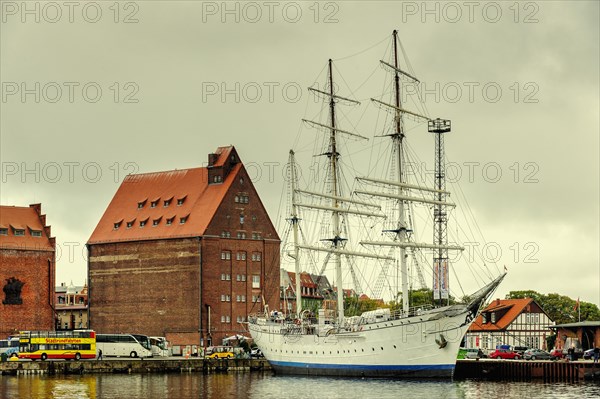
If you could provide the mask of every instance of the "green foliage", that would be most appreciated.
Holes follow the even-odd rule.
[[[575,308],[577,301],[569,297],[555,293],[546,294],[542,294],[532,290],[527,290],[523,291],[512,291],[506,295],[506,299],[516,299],[533,298],[556,324],[561,324],[575,322],[579,321],[579,312]],[[580,301],[580,307],[581,321],[595,321],[600,320],[600,310],[595,304]]]
[[[363,312],[378,309],[376,308],[389,307],[386,305],[382,305],[380,301],[371,299],[367,299],[359,300],[358,297],[348,297],[344,299],[344,312],[346,316],[352,316],[361,315]]]

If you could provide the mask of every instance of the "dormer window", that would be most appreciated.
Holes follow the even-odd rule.
[[[186,223],[189,216],[190,215],[186,215],[186,216],[180,218],[180,224],[182,224]]]
[[[173,221],[175,217],[173,215],[173,217],[166,219],[166,225],[172,225]]]
[[[143,227],[147,224],[147,220],[149,219],[144,219],[146,220],[141,220],[139,225],[141,229]]]
[[[146,203],[147,201],[147,199],[142,200],[144,201],[139,201],[138,204],[138,209],[142,209]]]
[[[154,219],[153,222],[153,227],[156,226],[158,226],[160,222],[161,218],[157,218],[159,219]]]
[[[14,235],[17,236],[24,236],[25,234],[25,230],[23,229],[14,229],[13,232]]]
[[[183,197],[178,199],[177,202],[177,206],[179,206],[183,205],[184,201],[185,203],[186,196]]]
[[[485,324],[488,322],[487,319],[487,315],[486,313],[482,313],[482,323]]]
[[[134,220],[127,222],[126,226],[128,229],[132,227],[134,223],[135,219]]]
[[[491,315],[491,323],[495,324],[496,322],[496,312],[492,312]]]
[[[121,225],[123,220],[119,220],[119,221],[114,223],[113,228],[114,230],[118,230],[119,229]]]
[[[31,235],[34,237],[40,237],[42,236],[42,232],[38,230],[31,230]]]
[[[0,228],[0,235],[8,235],[8,228]]]
[[[166,207],[170,206],[170,205],[172,201],[173,197],[169,198],[164,201],[164,207]]]
[[[218,175],[214,175],[213,179],[213,183],[218,183],[222,182],[222,176],[217,174]]]
[[[155,208],[157,206],[158,202],[158,200],[154,201],[152,201],[150,206],[151,208]]]

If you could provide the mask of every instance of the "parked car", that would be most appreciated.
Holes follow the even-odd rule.
[[[552,358],[551,354],[546,351],[539,349],[529,349],[524,352],[523,358],[526,360],[551,360]]]
[[[514,346],[512,349],[516,352],[522,357],[523,357],[525,352],[530,348],[526,346]]]
[[[594,348],[593,348],[586,350],[583,354],[583,358],[586,360],[592,359],[594,356]]]
[[[514,359],[518,360],[522,357],[516,352],[512,350],[508,349],[506,349],[498,348],[489,355],[489,358],[494,359]]]
[[[235,356],[234,352],[234,348],[229,346],[211,346],[206,349],[205,356],[207,358],[213,359],[216,358],[234,358]]]
[[[556,360],[564,358],[565,356],[563,353],[562,349],[555,349],[557,348],[550,350],[550,355],[552,359],[552,360]]]
[[[250,353],[251,358],[260,358],[264,357],[263,353],[262,352],[259,348],[253,348]]]

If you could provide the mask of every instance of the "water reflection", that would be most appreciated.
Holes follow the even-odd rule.
[[[177,374],[125,375],[43,376],[0,376],[0,399],[20,398],[43,399],[148,399],[171,398],[216,398],[285,399],[325,398],[330,399],[371,398],[380,399],[408,397],[412,399],[425,398],[429,399],[480,398],[490,399],[499,398],[540,397],[549,398],[596,398],[600,389],[599,384],[545,384],[536,382],[522,383],[500,383],[484,381],[408,381],[295,377],[275,377],[270,374],[253,373],[204,375],[195,373]]]

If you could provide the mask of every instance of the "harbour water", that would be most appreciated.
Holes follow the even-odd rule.
[[[324,398],[332,399],[373,398],[379,399],[408,397],[412,399],[423,398],[447,399],[456,398],[552,398],[596,398],[600,396],[600,384],[596,382],[569,384],[558,383],[546,384],[539,382],[497,382],[468,380],[464,381],[409,381],[362,379],[345,379],[274,376],[270,373],[238,373],[205,375],[198,373],[174,373],[170,374],[143,374],[123,375],[101,374],[74,376],[21,375],[17,376],[0,376],[0,399],[94,399],[99,398],[113,399],[212,398],[216,399],[235,398],[269,399]]]

